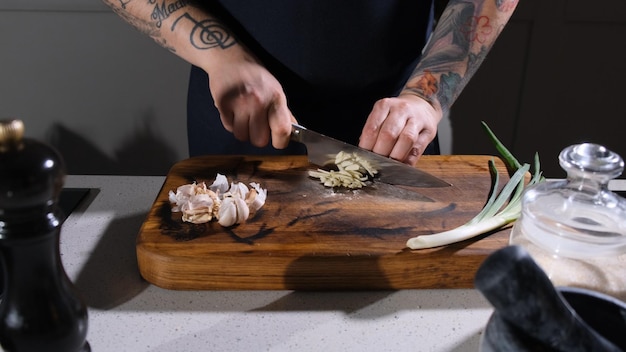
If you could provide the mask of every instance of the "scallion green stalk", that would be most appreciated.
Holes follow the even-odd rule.
[[[409,239],[406,244],[409,249],[422,249],[442,246],[466,240],[498,229],[517,220],[521,213],[521,203],[522,193],[525,187],[525,175],[531,169],[529,164],[521,164],[501,142],[483,121],[483,126],[502,158],[509,172],[510,179],[499,192],[499,173],[493,159],[488,161],[492,182],[488,199],[483,208],[477,215],[466,223],[454,229],[428,235],[422,235]],[[533,175],[527,186],[543,181],[543,177],[541,174],[538,154],[535,154]]]

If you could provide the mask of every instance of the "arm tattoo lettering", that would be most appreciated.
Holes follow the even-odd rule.
[[[224,49],[236,44],[235,38],[230,34],[229,30],[216,20],[208,19],[201,20],[199,21],[193,18],[188,12],[175,19],[177,20],[172,24],[171,29],[173,32],[180,20],[185,19],[191,21],[194,25],[190,33],[190,42],[195,48],[203,50],[218,47]]]
[[[166,5],[165,0],[161,0],[161,4],[157,4],[155,0],[149,0],[149,3],[155,4],[151,17],[155,22],[157,28],[161,28],[163,20],[169,18],[171,14],[180,9],[185,7],[189,2],[189,0],[178,0],[172,3]]]

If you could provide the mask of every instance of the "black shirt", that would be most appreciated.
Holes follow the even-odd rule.
[[[431,1],[383,0],[312,0],[308,1],[288,0],[251,1],[247,0],[222,0],[218,2],[207,2],[208,9],[222,20],[235,34],[240,42],[250,48],[284,87],[290,110],[302,125],[356,145],[362,128],[373,105],[380,98],[398,95],[416,64],[430,32],[433,12]],[[261,150],[235,140],[222,126],[210,96],[206,74],[198,68],[193,68],[190,83],[188,111],[188,123],[190,154],[273,153],[272,147]],[[340,128],[339,120],[350,122],[341,124],[348,128]]]

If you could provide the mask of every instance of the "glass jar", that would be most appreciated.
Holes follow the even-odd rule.
[[[622,174],[624,163],[620,156],[600,145],[587,143],[566,147],[559,155],[560,166],[567,172],[567,180],[547,180],[527,188],[523,194],[521,215],[514,225],[511,233],[510,244],[523,246],[550,278],[555,286],[566,286],[586,288],[605,293],[622,300],[626,301],[626,200],[608,190],[608,181]]]

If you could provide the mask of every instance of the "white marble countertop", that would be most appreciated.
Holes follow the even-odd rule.
[[[165,177],[113,176],[70,176],[64,182],[67,188],[92,188],[91,192],[62,225],[60,249],[64,268],[83,297],[89,311],[88,340],[94,352],[113,351],[203,351],[478,351],[480,337],[493,309],[478,291],[461,289],[339,292],[249,291],[177,291],[161,289],[143,280],[138,271],[135,250],[135,242],[139,229],[163,183]]]

